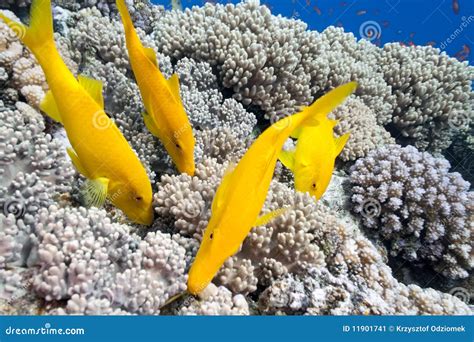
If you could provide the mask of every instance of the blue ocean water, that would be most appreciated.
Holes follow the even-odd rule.
[[[420,45],[432,45],[441,49],[461,60],[469,60],[470,64],[474,64],[474,55],[470,51],[474,46],[474,0],[282,0],[260,0],[271,9],[272,13],[299,19],[307,23],[310,29],[321,31],[330,25],[341,26],[347,31],[353,32],[358,38],[367,38],[377,45],[382,45],[388,42],[401,42],[407,45],[413,44]],[[182,0],[183,7],[200,6],[209,1],[201,0]],[[153,0],[153,2],[171,8],[171,1],[163,0]],[[229,3],[236,3],[241,2],[236,0],[212,1],[212,2]]]

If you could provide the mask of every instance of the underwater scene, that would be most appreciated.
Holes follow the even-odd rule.
[[[346,0],[229,1],[69,0],[0,0],[0,315],[472,315],[474,308],[474,191],[474,66],[474,2],[467,0]]]

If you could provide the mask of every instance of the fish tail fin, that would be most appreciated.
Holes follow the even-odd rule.
[[[126,4],[124,0],[116,0],[116,5],[119,11],[125,31],[129,31],[133,30],[134,31],[133,21],[132,20]]]
[[[322,120],[326,119],[328,114],[330,113],[337,107],[346,100],[346,98],[352,94],[356,90],[357,86],[357,82],[349,82],[334,89],[318,99],[311,105],[303,109],[302,113],[303,115],[302,121],[295,127],[295,131],[302,127],[309,126],[314,126],[319,124]]]
[[[22,42],[37,56],[42,53],[43,46],[54,44],[53,22],[51,4],[51,0],[33,0],[30,13],[30,26],[27,26],[15,21],[0,13],[0,17],[15,33]]]

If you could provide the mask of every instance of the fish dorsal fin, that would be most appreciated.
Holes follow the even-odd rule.
[[[78,77],[78,81],[79,83],[99,105],[102,108],[104,108],[103,89],[103,82],[87,77],[83,75],[79,75]]]
[[[45,113],[52,119],[57,122],[62,123],[60,113],[53,95],[50,89],[46,94],[40,105],[40,109]]]
[[[167,80],[169,87],[175,98],[178,102],[181,102],[180,91],[180,87],[179,78],[177,74],[175,73]]]
[[[86,206],[90,207],[92,206],[96,207],[100,207],[104,204],[107,197],[109,179],[104,177],[100,177],[95,179],[89,179],[87,180],[83,189],[83,194]]]
[[[143,50],[148,59],[156,66],[158,67],[158,65],[156,53],[154,49],[152,48],[148,48],[144,47]]]
[[[295,169],[294,168],[295,158],[295,150],[292,150],[288,151],[282,150],[279,155],[279,159],[284,166],[291,170]]]
[[[72,148],[68,147],[66,150],[74,166],[78,172],[87,178],[89,177],[89,175],[76,153]]]
[[[220,184],[217,190],[213,200],[212,205],[211,212],[214,213],[220,208],[227,193],[231,178],[235,169],[235,164],[231,162],[227,168],[223,176]]]
[[[142,115],[144,122],[147,128],[155,137],[159,137],[158,133],[158,129],[151,115],[150,116],[147,112],[143,112]]]
[[[257,226],[264,225],[268,223],[277,217],[283,214],[289,210],[291,208],[281,208],[276,210],[275,210],[268,213],[257,218],[257,219],[254,226]]]
[[[350,133],[347,133],[335,139],[335,157],[337,157],[342,151],[350,136]]]

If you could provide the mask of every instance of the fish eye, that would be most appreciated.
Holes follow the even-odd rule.
[[[143,198],[140,196],[138,196],[134,198],[138,201],[141,201]]]
[[[175,146],[179,149],[181,149],[181,145],[179,143],[175,143]]]
[[[212,241],[213,237],[213,233],[210,234],[210,238]]]
[[[315,191],[317,187],[316,183],[315,182],[314,184],[313,182],[312,187]]]

